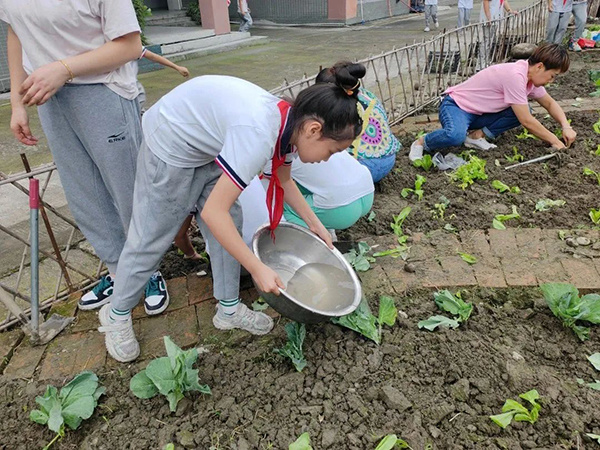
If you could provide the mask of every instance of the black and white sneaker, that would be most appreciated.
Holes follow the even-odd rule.
[[[156,271],[152,276],[146,287],[144,305],[145,310],[148,315],[156,315],[162,313],[169,306],[169,295],[167,290],[165,281],[160,272],[161,271]]]
[[[113,292],[114,286],[114,279],[109,275],[105,275],[93,289],[82,296],[78,303],[78,308],[82,310],[90,310],[98,308],[110,302],[110,298]]]

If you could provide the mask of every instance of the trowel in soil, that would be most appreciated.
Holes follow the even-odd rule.
[[[31,280],[31,319],[28,318],[26,314],[11,297],[8,293],[0,289],[0,300],[13,315],[23,323],[23,331],[31,337],[31,343],[34,345],[41,345],[47,343],[55,337],[67,326],[75,319],[54,314],[47,320],[40,324],[39,303],[39,224],[38,220],[39,200],[39,180],[30,177],[29,182],[30,220]]]
[[[552,153],[540,157],[525,161],[505,167],[505,170],[507,170],[521,166],[527,165],[533,163],[544,161],[553,158],[557,156],[557,153]]]

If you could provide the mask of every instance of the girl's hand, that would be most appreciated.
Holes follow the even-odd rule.
[[[177,71],[185,78],[187,78],[189,75],[189,71],[187,68],[180,66],[178,66]]]
[[[30,106],[43,104],[57,92],[70,78],[70,74],[66,67],[59,61],[54,62],[40,67],[27,77],[21,86],[19,93],[22,97],[23,104]]]
[[[548,11],[551,12],[553,11],[553,6],[554,5],[550,4],[548,6]]]
[[[327,245],[330,249],[334,248],[331,235],[321,222],[320,222],[314,227],[309,228],[312,232],[318,235]]]
[[[13,109],[10,123],[10,127],[16,139],[22,143],[30,146],[37,145],[38,141],[31,133],[29,126],[28,114],[26,110],[23,106],[19,106]]]
[[[285,289],[285,286],[280,278],[276,272],[267,266],[265,264],[261,263],[258,269],[251,274],[259,290],[266,293],[269,292],[279,296],[280,293],[280,289]]]

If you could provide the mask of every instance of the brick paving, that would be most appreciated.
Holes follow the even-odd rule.
[[[365,292],[401,296],[411,289],[426,288],[430,289],[475,287],[496,288],[535,286],[545,282],[571,282],[583,291],[600,291],[600,235],[598,230],[561,230],[568,236],[578,237],[585,236],[590,240],[590,245],[572,247],[559,237],[559,230],[517,229],[466,230],[457,234],[435,231],[428,234],[414,233],[410,240],[410,272],[406,270],[407,263],[400,258],[378,257],[371,270],[359,274]],[[67,316],[75,316],[76,322],[46,346],[32,347],[19,329],[0,334],[0,368],[6,377],[47,380],[61,380],[87,369],[96,371],[114,368],[120,365],[107,356],[104,345],[104,336],[97,331],[98,324],[97,311],[79,311],[76,307],[78,296],[72,296],[69,300],[53,306],[51,311]],[[214,329],[212,322],[216,301],[212,296],[212,283],[209,276],[199,277],[195,274],[167,281],[171,301],[169,308],[161,315],[150,317],[145,314],[142,303],[134,310],[134,328],[141,345],[141,361],[164,355],[163,336],[168,335],[178,344],[185,348],[200,344],[237,345],[249,339],[259,339],[241,331],[222,331]],[[395,235],[377,237],[368,236],[367,242],[379,251],[396,246]],[[243,279],[240,296],[248,306],[259,297],[248,279]],[[469,253],[477,259],[476,264],[468,264],[460,257],[459,252]],[[260,339],[269,339],[285,335],[280,324],[273,333]],[[278,315],[270,308],[266,310],[276,319]]]

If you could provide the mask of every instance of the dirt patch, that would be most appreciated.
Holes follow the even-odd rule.
[[[513,145],[527,160],[553,152],[540,140],[515,138],[521,129],[510,131],[502,135],[497,141],[498,148],[485,152],[481,151],[476,155],[487,160],[486,169],[488,180],[477,182],[464,190],[452,183],[447,175],[436,170],[425,172],[410,165],[407,158],[407,150],[414,139],[414,135],[401,136],[403,147],[393,171],[378,184],[374,204],[375,218],[370,221],[364,217],[353,228],[337,234],[343,239],[354,240],[370,235],[380,235],[389,233],[392,216],[399,213],[403,207],[411,205],[412,210],[404,225],[407,230],[426,232],[441,228],[448,222],[458,229],[490,229],[494,215],[511,213],[512,204],[516,206],[522,218],[508,223],[512,226],[550,228],[574,228],[593,225],[588,215],[591,208],[600,208],[600,187],[595,177],[582,175],[584,166],[600,173],[600,157],[594,154],[600,142],[600,136],[593,131],[592,125],[600,116],[595,112],[576,111],[568,114],[579,137],[573,147],[560,153],[561,157],[510,170],[504,168],[512,163],[505,158],[513,155]],[[399,194],[403,188],[412,188],[417,174],[426,176],[427,180],[423,187],[425,193],[422,202],[410,197],[404,200]],[[546,212],[535,212],[535,204],[539,199],[565,200],[566,204]],[[493,180],[499,180],[512,187],[517,185],[521,190],[521,194],[499,193],[490,185]],[[443,220],[434,218],[433,212],[442,195],[450,201]],[[550,119],[542,119],[543,123],[551,130],[556,130],[556,124]],[[450,149],[455,153],[460,153],[464,148]]]
[[[590,93],[595,91],[595,87],[589,76],[589,69],[597,69],[600,63],[600,52],[596,50],[579,53],[574,53],[570,52],[571,63],[569,71],[563,75],[559,75],[556,82],[546,88],[548,92],[555,100],[572,99],[579,97],[588,97]]]
[[[330,324],[308,327],[305,351],[309,366],[300,374],[271,352],[284,341],[280,332],[263,339],[246,339],[236,346],[214,348],[200,358],[200,377],[213,388],[213,396],[194,396],[182,402],[177,413],[171,414],[163,397],[146,400],[135,399],[128,389],[130,377],[146,364],[99,374],[107,392],[94,416],[56,445],[56,449],[163,448],[169,441],[200,449],[284,449],[302,432],[309,431],[315,449],[373,449],[384,434],[398,433],[417,450],[431,443],[435,449],[595,448],[581,433],[600,433],[600,411],[594,407],[600,400],[600,393],[577,384],[576,377],[590,381],[597,375],[585,358],[600,346],[600,331],[593,328],[591,340],[582,344],[553,317],[536,290],[481,291],[466,292],[463,298],[476,304],[473,316],[463,327],[453,331],[430,332],[418,330],[416,322],[438,313],[429,292],[413,292],[399,300],[398,307],[408,315],[393,328],[385,330],[380,348],[352,332]],[[0,431],[3,449],[41,448],[53,435],[28,420],[29,412],[35,407],[34,396],[42,394],[45,384],[2,380],[0,391]],[[543,406],[537,424],[517,424],[501,431],[487,416],[499,413],[505,400],[534,388],[540,392]]]

